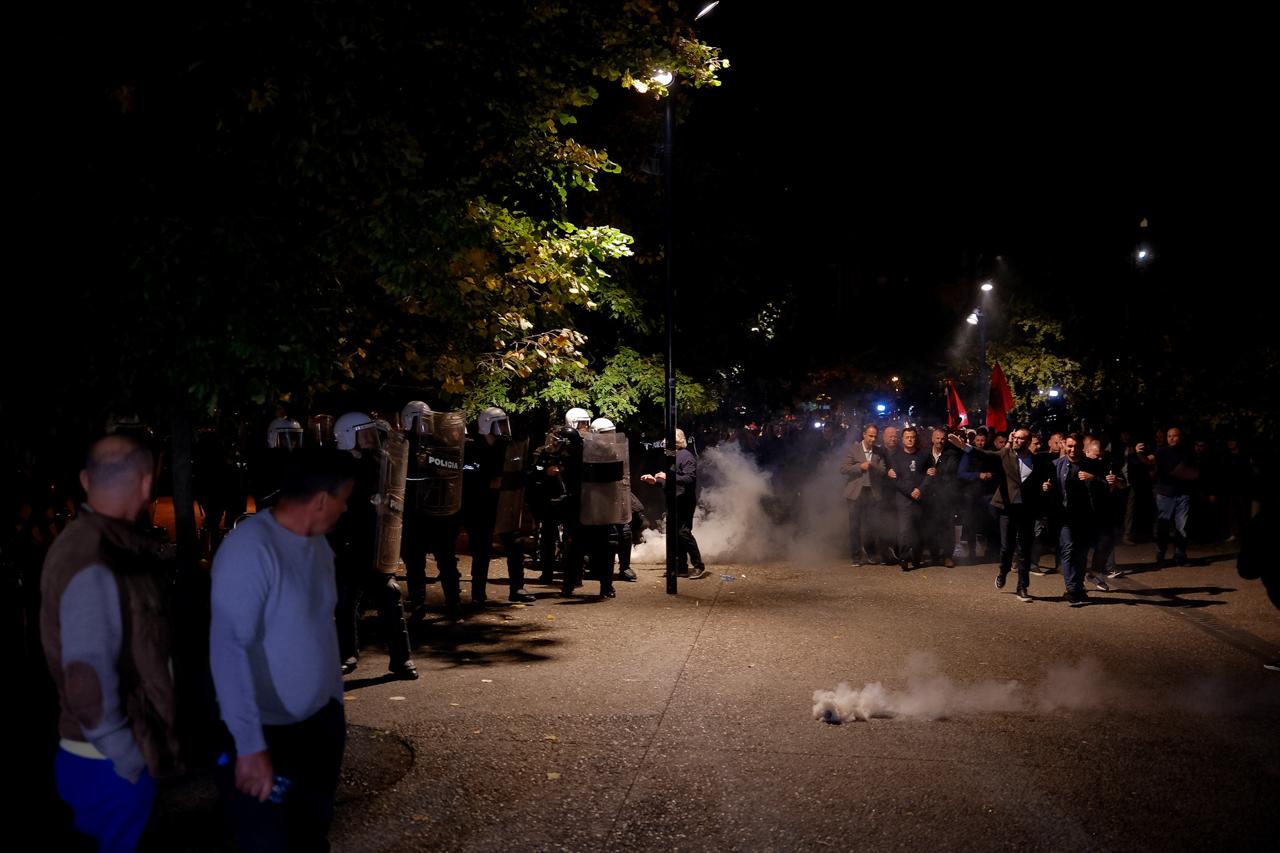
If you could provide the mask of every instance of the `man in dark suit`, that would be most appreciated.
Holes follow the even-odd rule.
[[[865,562],[878,562],[867,555],[875,549],[874,521],[882,483],[879,478],[884,474],[884,454],[876,444],[878,429],[875,424],[868,424],[863,427],[861,440],[854,442],[845,455],[840,470],[848,480],[845,490],[849,521],[851,562],[853,566],[860,566]]]
[[[927,473],[929,456],[919,445],[917,428],[909,426],[902,430],[902,448],[888,456],[886,470],[896,502],[898,527],[897,551],[902,571],[923,567],[920,539],[926,522],[925,507],[931,497],[931,485]]]
[[[1054,473],[1049,502],[1049,510],[1059,521],[1059,555],[1063,573],[1065,597],[1074,606],[1086,604],[1089,599],[1083,587],[1087,555],[1095,536],[1094,510],[1090,482],[1096,479],[1095,474],[1086,469],[1082,437],[1073,433],[1063,440],[1064,454],[1053,462]]]
[[[998,487],[990,503],[998,513],[1001,542],[1000,566],[995,582],[996,589],[1003,589],[1012,565],[1015,548],[1019,553],[1017,595],[1022,602],[1030,602],[1029,587],[1031,549],[1035,523],[1043,496],[1050,486],[1050,478],[1037,468],[1034,455],[1030,453],[1027,444],[1030,434],[1024,427],[1010,433],[1008,444],[1000,450],[990,451],[969,446],[957,436],[950,436],[949,442],[964,453],[977,453],[1000,464],[1000,471],[997,476]]]

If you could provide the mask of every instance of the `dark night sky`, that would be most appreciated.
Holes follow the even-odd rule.
[[[824,333],[800,338],[780,357],[801,366],[815,349],[835,358],[852,350],[903,350],[906,324],[893,314],[907,297],[916,299],[917,355],[927,362],[929,344],[950,340],[971,304],[966,288],[983,259],[1005,256],[1014,272],[1002,286],[1049,293],[1084,313],[1129,311],[1157,300],[1185,300],[1205,313],[1203,344],[1238,336],[1223,283],[1254,280],[1272,218],[1258,211],[1258,199],[1275,187],[1263,122],[1261,59],[1243,22],[1162,18],[939,20],[912,9],[895,17],[854,8],[725,2],[699,25],[699,33],[732,60],[720,89],[699,91],[677,141],[684,244],[676,252],[685,265],[682,302],[697,319],[681,319],[686,351],[696,358],[699,325],[719,320],[716,291],[738,288],[766,295],[789,289],[796,327]],[[1138,283],[1129,260],[1145,216],[1160,253],[1160,275]],[[855,326],[832,315],[852,301],[889,314],[884,322]]]
[[[1023,256],[1087,269],[1131,238],[1144,214],[1199,265],[1225,234],[1247,231],[1244,187],[1257,182],[1261,140],[1252,132],[1260,120],[1255,56],[1212,41],[1212,22],[1191,42],[1193,22],[1169,30],[1170,22],[1024,22],[1025,40],[1011,34],[1018,21],[1002,21],[1009,35],[982,21],[877,20],[857,12],[805,11],[800,6],[725,2],[704,23],[705,36],[733,61],[721,89],[702,93],[683,131],[691,157],[724,159],[725,189],[734,200],[734,217],[829,237],[848,266],[889,269],[952,263],[961,248]]]

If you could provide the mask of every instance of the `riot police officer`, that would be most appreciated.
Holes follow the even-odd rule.
[[[527,503],[536,522],[537,553],[536,558],[540,573],[539,583],[553,584],[557,553],[560,543],[560,529],[565,516],[565,504],[567,496],[563,475],[572,435],[576,434],[575,428],[560,426],[548,432],[545,443],[534,451],[527,492]]]
[[[593,432],[589,431],[572,433],[564,473],[567,496],[566,526],[569,542],[562,595],[569,596],[581,580],[584,557],[590,560],[600,584],[600,597],[613,599],[613,548],[610,543],[610,535],[615,525],[629,522],[631,518],[628,471],[628,447],[625,435],[615,431]]]
[[[381,493],[384,442],[389,428],[385,422],[376,420],[361,412],[348,412],[333,424],[337,449],[350,452],[357,460],[357,472],[347,510],[328,537],[334,550],[338,589],[336,618],[343,675],[355,670],[358,660],[358,623],[363,597],[371,596],[377,608],[388,648],[390,673],[401,678],[414,680],[419,676],[412,660],[399,586],[393,575],[380,571],[376,558],[377,547],[378,509],[374,499]]]
[[[537,599],[523,589],[523,551],[518,538],[523,498],[522,481],[526,440],[512,440],[509,417],[500,407],[488,407],[479,415],[476,436],[468,436],[464,456],[464,472],[463,523],[467,531],[471,558],[472,600],[480,605],[487,601],[486,589],[495,527],[500,536],[506,557],[509,583],[508,601],[518,603],[532,603]]]
[[[400,551],[408,580],[410,608],[418,612],[425,606],[426,584],[426,558],[429,551],[435,558],[445,601],[446,615],[455,619],[460,616],[460,587],[456,543],[461,526],[463,449],[465,422],[459,413],[433,412],[423,401],[411,401],[402,410],[401,419],[409,445],[409,462],[405,496],[404,528]]]
[[[610,539],[611,550],[616,554],[619,578],[624,581],[633,582],[637,580],[637,576],[630,566],[630,560],[634,537],[638,531],[643,529],[643,505],[628,488],[628,502],[631,515],[627,523],[611,524]],[[592,432],[600,434],[609,434],[617,432],[615,424],[609,418],[601,417],[592,421],[590,428]],[[613,561],[611,556],[608,566],[592,567],[601,571],[612,571]]]

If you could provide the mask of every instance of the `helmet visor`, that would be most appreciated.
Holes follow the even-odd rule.
[[[283,448],[291,451],[301,449],[303,442],[304,431],[300,428],[289,428],[287,429],[280,429],[275,432],[275,447],[279,448]]]

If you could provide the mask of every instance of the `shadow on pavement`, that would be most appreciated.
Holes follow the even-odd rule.
[[[551,651],[560,645],[560,641],[546,636],[542,624],[499,621],[475,617],[452,623],[410,624],[410,638],[415,654],[427,654],[435,661],[442,661],[451,666],[485,667],[513,663],[534,663],[551,659]],[[493,615],[499,615],[501,611],[481,611]]]

